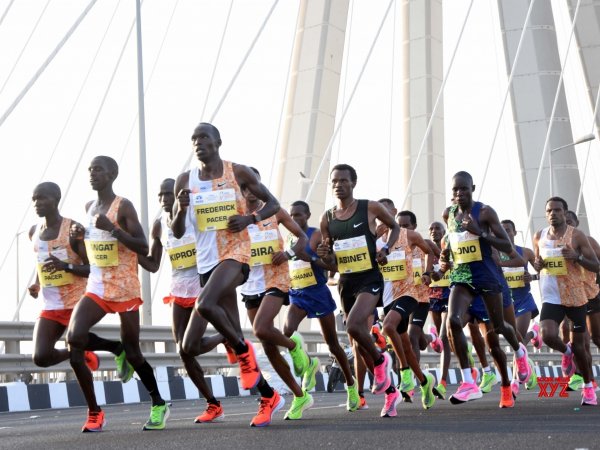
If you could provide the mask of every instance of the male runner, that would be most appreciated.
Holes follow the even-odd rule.
[[[175,179],[167,178],[161,182],[158,196],[163,212],[153,225],[151,232],[152,243],[149,256],[138,255],[138,262],[145,269],[153,273],[158,271],[164,250],[169,259],[171,270],[171,283],[169,296],[164,298],[164,304],[171,304],[173,337],[178,347],[180,356],[190,379],[207,402],[206,411],[195,419],[195,423],[207,423],[223,419],[224,413],[221,404],[214,396],[210,385],[206,382],[202,368],[195,357],[209,351],[220,343],[224,343],[224,338],[218,334],[207,337],[203,336],[208,322],[192,309],[201,290],[196,265],[196,251],[194,230],[189,222],[184,236],[180,239],[175,238],[168,224],[172,218],[172,212],[175,199],[174,190]],[[188,325],[195,329],[198,338],[193,349],[184,349],[182,346],[184,334]]]
[[[492,246],[506,253],[511,253],[512,246],[501,225],[495,211],[489,206],[473,200],[472,195],[475,188],[471,175],[466,172],[458,172],[452,178],[452,191],[456,203],[450,207],[447,217],[449,245],[452,253],[454,265],[450,276],[452,285],[447,322],[449,338],[458,358],[462,372],[463,380],[458,390],[450,399],[452,403],[461,403],[482,397],[481,391],[473,379],[467,355],[467,347],[463,329],[463,316],[475,296],[480,295],[483,299],[494,331],[504,336],[515,352],[518,366],[519,379],[522,383],[528,381],[531,375],[531,369],[527,360],[527,350],[518,340],[514,329],[503,319],[502,291],[498,276],[498,268],[492,256]],[[449,254],[442,251],[441,260],[447,261]]]
[[[222,160],[219,153],[222,142],[218,129],[210,123],[200,123],[193,132],[192,143],[199,162],[198,166],[179,175],[175,185],[177,201],[174,207],[174,218],[171,225],[175,238],[181,238],[185,232],[187,219],[194,225],[196,240],[196,260],[203,289],[196,302],[196,311],[207,319],[226,340],[237,356],[240,369],[241,388],[250,389],[258,385],[262,378],[252,344],[244,338],[240,324],[237,302],[236,287],[241,285],[248,279],[251,245],[247,227],[251,224],[255,224],[276,214],[280,207],[278,202],[249,167]],[[270,417],[274,409],[281,406],[282,398],[269,387],[261,392],[263,410],[266,417]],[[260,214],[246,214],[245,202],[241,190],[241,184],[265,203]],[[195,330],[190,328],[184,337],[184,350],[198,340]]]
[[[139,308],[142,304],[137,268],[137,255],[148,254],[148,244],[133,204],[128,200],[115,194],[112,186],[118,175],[118,166],[115,160],[107,156],[99,156],[92,159],[89,170],[91,188],[97,192],[97,199],[86,203],[88,226],[85,231],[85,244],[90,262],[90,273],[85,294],[75,307],[69,327],[67,338],[71,350],[70,361],[88,405],[88,419],[82,431],[101,431],[105,422],[104,413],[97,403],[91,374],[85,366],[83,354],[88,345],[90,328],[97,323],[108,313],[118,313],[121,324],[121,337],[127,360],[131,364],[149,393],[152,403],[150,417],[144,426],[144,430],[164,429],[169,415],[169,409],[159,392],[153,370],[142,354],[139,343]],[[75,236],[80,239],[84,237],[82,229]]]
[[[377,265],[387,263],[386,257],[389,253],[389,246],[384,246],[380,251],[376,250],[376,235],[377,219],[384,223],[390,230],[388,238],[391,243],[398,239],[399,227],[384,206],[377,202],[354,199],[353,192],[357,182],[357,175],[354,168],[346,164],[338,164],[331,170],[330,177],[336,205],[322,215],[320,224],[322,240],[317,249],[317,253],[326,265],[332,266],[337,263],[337,269],[340,274],[338,288],[343,309],[346,316],[347,333],[353,339],[360,354],[355,353],[355,358],[362,357],[374,376],[372,391],[377,395],[387,391],[391,383],[390,371],[391,359],[387,352],[381,353],[376,347],[370,332],[371,325],[368,321],[376,307],[381,305],[381,296],[383,288],[383,279]]]
[[[33,337],[33,360],[36,365],[42,367],[49,367],[69,359],[69,349],[56,349],[55,345],[67,328],[75,305],[83,295],[89,274],[89,265],[85,248],[82,241],[70,237],[70,228],[83,228],[80,224],[72,220],[61,216],[58,207],[61,197],[60,187],[52,182],[42,182],[35,187],[32,198],[35,211],[43,220],[40,224],[32,226],[29,233],[37,259],[37,271],[36,282],[28,288],[30,294],[34,299],[40,297],[43,302],[42,310],[34,328]],[[116,358],[119,376],[126,376],[127,368],[122,345],[118,342],[109,341],[89,332],[87,349],[106,350],[122,357]],[[92,372],[99,368],[99,359],[95,353],[85,350],[84,357],[86,364]]]
[[[596,395],[593,385],[591,362],[585,345],[590,336],[586,333],[586,314],[588,299],[585,283],[585,271],[597,273],[600,268],[598,260],[586,236],[579,230],[566,224],[565,214],[569,210],[566,201],[559,197],[551,197],[546,203],[546,217],[550,226],[536,232],[534,236],[534,248],[535,256],[534,267],[540,274],[540,284],[543,302],[540,318],[541,332],[544,343],[563,354],[561,366],[564,376],[571,376],[575,370],[574,359],[585,383],[582,392],[582,405],[597,405]],[[565,344],[559,337],[559,326],[566,315],[571,321],[571,343]]]
[[[306,202],[299,200],[292,203],[290,211],[290,216],[298,225],[308,237],[309,242],[305,249],[310,258],[310,262],[304,261],[295,256],[289,263],[291,282],[291,288],[289,292],[290,302],[284,327],[284,334],[291,337],[305,317],[318,319],[323,336],[331,354],[335,357],[344,375],[348,395],[347,406],[348,411],[356,411],[360,406],[360,400],[359,391],[362,391],[362,387],[358,387],[353,375],[345,352],[338,340],[334,313],[337,307],[329,289],[327,285],[327,272],[331,269],[317,256],[316,249],[322,239],[320,230],[314,227],[309,227],[308,224],[311,214],[309,206]]]

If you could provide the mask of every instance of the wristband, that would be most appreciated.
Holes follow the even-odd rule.
[[[116,239],[118,239],[118,235],[119,229],[116,227],[115,227],[110,231],[110,235]]]
[[[384,250],[387,255],[391,254],[390,253],[390,252],[388,244],[385,244],[381,249],[383,252]]]

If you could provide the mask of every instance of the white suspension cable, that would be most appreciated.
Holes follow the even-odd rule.
[[[9,11],[14,2],[14,0],[11,0],[5,9],[1,17],[0,18],[0,27],[3,22]]]
[[[393,21],[392,44],[391,72],[390,77],[391,81],[390,92],[390,98],[388,142],[388,174],[387,193],[387,197],[391,198],[391,180],[392,166],[391,162],[392,146],[392,135],[394,111],[394,98],[395,64],[395,44],[397,20],[397,12],[396,3],[394,3]]]
[[[587,146],[586,157],[583,174],[581,180],[580,188],[578,196],[576,211],[576,215],[579,215],[579,213],[583,197],[583,191],[584,183],[586,178],[588,165],[590,157],[592,141],[589,141]],[[600,85],[597,89],[598,91],[596,97],[595,104],[592,117],[592,121],[590,129],[590,133],[594,133],[596,125],[596,120],[597,116],[600,97]]]
[[[248,58],[254,48],[256,43],[264,30],[279,0],[275,0],[273,4],[252,42],[231,80],[209,120],[212,123],[217,115],[221,107],[238,77]],[[181,172],[188,170],[194,153],[190,152],[185,164],[182,169]]]
[[[478,202],[481,197],[483,190],[496,141],[500,127],[501,126],[505,108],[514,76],[521,52],[522,46],[529,22],[535,0],[531,0],[520,36],[512,66],[505,91],[503,101],[500,110],[494,134],[488,154],[487,160],[482,180],[479,184],[480,187],[478,197],[477,196]]]
[[[285,119],[284,116],[286,101],[286,92],[287,94],[290,78],[291,68],[294,51],[294,43],[292,43],[287,66],[288,68],[285,80],[286,80],[283,93],[279,117],[280,117],[275,139],[275,147],[273,153],[269,175],[269,182],[267,185],[270,191],[272,185],[273,175],[278,154],[278,147],[282,125]],[[300,18],[301,5],[299,1],[296,19],[296,24],[294,29],[297,30]]]
[[[353,99],[361,80],[372,54],[392,5],[393,0],[390,0],[387,7],[372,43],[351,93],[347,103],[344,107],[340,120],[335,128],[320,162],[319,166],[306,195],[304,201],[308,203],[317,180],[324,166],[325,161],[329,156],[331,152],[333,144],[335,141],[336,137],[342,126],[344,119]]]
[[[533,218],[535,202],[537,196],[542,173],[543,165],[549,152],[548,146],[556,109],[561,89],[563,85],[564,66],[566,65],[578,15],[581,0],[578,0],[573,17],[573,21],[564,59],[564,64],[561,69],[554,100],[544,144],[543,150],[539,165],[533,194],[531,200],[526,232],[524,238],[528,242],[532,242],[532,237],[530,234]]]
[[[402,209],[404,209],[409,194],[412,187],[412,183],[421,157],[431,130],[433,122],[443,94],[447,80],[453,66],[456,54],[462,38],[473,4],[473,0],[471,0],[464,20],[448,67],[439,91],[429,120],[420,147],[418,154],[413,166],[402,203]]]
[[[206,95],[202,111],[200,117],[203,118],[205,113],[215,77],[223,46],[225,37],[228,30],[229,23],[233,5],[233,0],[231,0],[226,18],[225,23],[221,37],[217,54],[211,75],[207,90],[207,95]]]
[[[0,96],[10,79],[20,60],[24,53],[27,48],[30,41],[38,27],[39,24],[45,13],[50,2],[50,0],[47,1],[38,18],[35,23],[33,28],[30,33],[18,56],[9,73],[4,82],[0,88]]]
[[[344,82],[342,88],[342,92],[341,105],[345,105],[346,101],[346,91],[348,83],[348,73],[350,64],[351,48],[352,37],[353,21],[353,12],[354,2],[355,1],[351,0],[349,8],[349,17],[347,31],[348,37],[347,41],[348,43],[346,52],[344,76]],[[342,130],[337,141],[337,149],[335,161],[336,164],[339,163],[340,153],[342,145],[343,138],[343,134]]]
[[[35,83],[65,44],[78,27],[92,7],[93,7],[97,0],[91,0],[88,5],[74,23],[63,38],[58,44],[27,84],[9,107],[0,118],[0,126],[1,126]]]

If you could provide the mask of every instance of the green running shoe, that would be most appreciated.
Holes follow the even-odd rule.
[[[531,376],[530,378],[525,385],[526,389],[529,390],[533,390],[538,385],[537,376],[535,369],[535,366],[533,362],[529,357],[528,361],[531,368]],[[582,382],[583,384],[583,380],[582,378]],[[568,388],[567,386],[567,390],[569,390]]]
[[[399,389],[403,392],[409,392],[415,389],[415,384],[414,382],[412,370],[408,368],[401,371],[401,381]]]
[[[358,391],[357,381],[353,378],[353,384],[350,386],[346,385],[347,395],[347,410],[351,412],[358,410],[361,404],[361,400]]]
[[[479,387],[482,393],[487,393],[491,392],[492,388],[498,381],[495,372],[491,371],[489,372],[484,372]]]
[[[303,390],[304,395],[300,397],[294,396],[290,409],[286,413],[283,420],[297,420],[302,418],[302,413],[313,405],[314,401],[312,396],[307,392]]]
[[[302,379],[302,388],[307,392],[311,391],[316,385],[316,374],[319,369],[319,361],[317,357],[310,358],[310,363],[307,370],[304,373]]]
[[[469,365],[471,368],[475,368],[475,361],[473,355],[473,346],[471,342],[468,342],[467,345],[467,355],[469,363]]]
[[[435,379],[434,379],[433,375],[428,373],[429,374],[425,374],[426,382],[425,386],[422,383],[420,388],[422,396],[422,404],[424,409],[428,409],[432,407],[435,403],[436,397],[433,392]]]
[[[163,430],[166,426],[166,422],[170,414],[169,406],[166,403],[162,405],[155,405],[151,407],[151,411],[150,416],[148,420],[144,425],[143,430]]]
[[[124,350],[118,355],[114,357],[117,369],[118,376],[123,383],[127,383],[132,377],[134,372],[134,367],[127,361],[125,352]]]
[[[441,383],[440,383],[436,386],[434,394],[437,392],[437,398],[441,400],[445,400],[445,394],[446,396],[447,389],[445,385]]]
[[[582,376],[576,373],[570,377],[570,378],[567,389],[569,391],[576,391],[582,389],[584,385],[584,381]]]
[[[289,351],[292,359],[294,372],[297,377],[302,377],[308,368],[310,363],[309,357],[304,349],[304,344],[302,336],[297,331],[292,334],[290,338],[295,344],[295,348]]]

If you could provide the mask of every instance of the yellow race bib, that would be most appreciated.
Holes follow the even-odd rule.
[[[45,260],[49,257],[49,253],[38,253],[38,259],[37,268],[38,276],[41,287],[58,287],[73,283],[73,274],[61,270],[51,273],[46,269],[44,268]],[[53,256],[64,262],[68,261],[67,251],[64,249],[52,250]]]
[[[413,284],[417,286],[422,285],[422,262],[420,258],[417,258],[412,260],[413,282]]]
[[[315,285],[318,284],[317,283],[312,267],[311,263],[301,260],[293,260],[289,262],[289,270],[291,282],[291,287],[295,289],[300,289]]]
[[[482,261],[482,257],[479,239],[479,236],[473,234],[467,231],[463,232],[454,232],[449,234],[449,238],[454,262],[457,264],[464,264],[477,261]]]
[[[518,267],[502,267],[503,274],[506,280],[508,285],[510,289],[525,287],[524,278],[524,272],[525,274],[524,268]]]
[[[551,248],[542,247],[540,250],[540,255],[544,262],[544,267],[542,271],[543,274],[554,276],[560,276],[567,275],[567,270],[566,261],[562,254],[562,248]]]
[[[270,230],[260,231],[249,231],[251,242],[251,255],[249,263],[251,267],[266,265],[272,264],[272,257],[273,253],[280,251],[278,231],[274,229]]]
[[[336,255],[339,273],[342,274],[354,273],[368,270],[372,268],[371,261],[365,236],[359,236],[357,237],[340,240],[334,242],[333,248]]]
[[[402,280],[407,278],[406,259],[404,251],[397,250],[391,252],[387,257],[387,264],[379,267],[380,271],[383,275],[384,281],[397,281]]]
[[[191,195],[191,202],[194,208],[198,230],[203,231],[226,230],[229,217],[237,214],[235,189],[224,189],[222,190],[203,192]]]
[[[109,232],[97,229],[89,231],[86,237],[85,242],[86,249],[90,264],[91,265],[99,267],[111,267],[118,266],[119,262],[118,253],[118,243],[117,239],[111,236]]]
[[[175,270],[179,270],[189,268],[196,265],[196,252],[195,237],[191,235],[184,235],[181,239],[170,241],[172,242],[167,242],[166,250],[170,260],[172,268]]]

